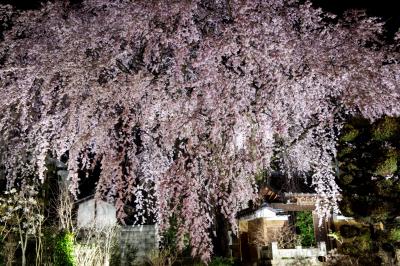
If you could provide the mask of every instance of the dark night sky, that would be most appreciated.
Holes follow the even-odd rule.
[[[386,23],[386,27],[389,36],[396,32],[400,25],[400,9],[396,6],[400,4],[400,0],[377,0],[373,1],[361,0],[310,0],[314,5],[322,8],[327,11],[340,15],[344,11],[348,9],[365,9],[369,15],[381,17]],[[11,4],[20,9],[34,9],[40,7],[41,3],[48,0],[0,0],[0,3],[6,3]],[[80,2],[83,0],[58,0],[61,1],[68,1],[75,4]]]
[[[399,15],[400,9],[396,7],[398,2],[400,4],[400,0],[377,0],[373,1],[359,0],[311,0],[314,4],[321,7],[325,9],[336,13],[345,10],[349,8],[360,8],[367,9],[372,14],[382,16],[395,15]],[[11,4],[21,9],[29,9],[41,7],[40,6],[41,3],[48,0],[0,0],[0,3],[6,3]],[[62,1],[68,1],[74,3],[82,2],[82,0],[59,0]]]
[[[400,0],[377,0],[373,1],[359,0],[311,0],[315,5],[335,13],[339,13],[349,8],[356,8],[367,9],[370,14],[380,16],[399,16],[400,9],[396,7],[398,5],[396,3],[400,4]],[[38,8],[42,2],[44,2],[47,0],[0,0],[0,3],[6,3],[11,4],[15,6],[20,9],[27,9]],[[82,0],[59,0],[62,1],[68,1],[74,3],[82,2]]]
[[[381,16],[386,18],[395,17],[400,18],[400,8],[397,7],[400,2],[400,0],[377,0],[373,1],[359,0],[310,0],[316,6],[322,7],[323,9],[334,13],[339,14],[345,10],[350,8],[363,9],[367,9],[368,13],[375,16]],[[0,0],[0,3],[4,3],[13,5],[19,9],[32,9],[40,7],[41,3],[48,0]],[[60,0],[63,1],[68,1],[72,3],[78,3],[83,1],[81,0]]]
[[[18,9],[24,10],[33,9],[39,8],[43,2],[47,2],[49,0],[0,0],[0,3],[5,4],[10,4],[14,6]],[[69,2],[73,3],[82,2],[82,0],[59,0],[62,1]],[[53,1],[55,0],[51,0]]]
[[[310,0],[314,5],[320,7],[324,10],[339,15],[345,11],[349,9],[361,9],[366,10],[368,15],[373,16],[381,17],[385,23],[385,27],[388,32],[388,35],[391,36],[399,29],[400,25],[400,8],[398,7],[400,4],[400,0],[377,0],[373,1],[361,0]]]

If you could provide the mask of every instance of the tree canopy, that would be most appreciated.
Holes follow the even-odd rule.
[[[360,263],[375,265],[389,264],[393,257],[395,250],[400,244],[400,224],[397,218],[400,214],[400,182],[399,178],[400,164],[400,119],[396,117],[384,117],[372,122],[360,117],[352,117],[344,126],[339,140],[338,153],[338,185],[340,186],[342,199],[339,205],[343,215],[354,217],[359,224],[345,224],[340,227],[340,234],[347,239],[340,249],[345,254],[360,258]]]
[[[343,199],[341,203],[342,211],[345,215],[354,217],[365,222],[374,223],[393,221],[396,217],[400,215],[400,182],[399,178],[400,164],[400,119],[392,117],[385,117],[378,120],[373,123],[363,118],[352,118],[349,122],[345,124],[340,139],[340,143],[338,152],[339,170],[339,176],[338,181]]]
[[[321,215],[328,215],[337,202],[339,192],[332,163],[336,155],[336,137],[346,115],[357,114],[372,120],[387,115],[399,115],[400,56],[398,51],[400,34],[396,34],[392,45],[382,43],[382,22],[359,12],[348,12],[341,18],[325,13],[306,2],[293,0],[245,1],[198,0],[194,1],[121,1],[87,0],[71,7],[61,1],[46,4],[38,10],[15,11],[9,6],[0,6],[3,34],[0,46],[0,160],[9,188],[25,178],[35,176],[42,181],[46,175],[46,157],[67,161],[71,191],[78,193],[79,171],[89,171],[99,164],[101,168],[97,189],[98,196],[115,203],[120,218],[124,219],[124,206],[131,205],[137,210],[136,223],[143,223],[150,212],[154,214],[160,230],[165,230],[172,215],[177,219],[179,239],[189,233],[193,254],[208,260],[212,249],[210,229],[214,221],[214,209],[218,209],[235,226],[235,213],[256,196],[254,174],[269,169],[271,159],[278,151],[288,177],[312,174],[312,183],[319,196],[317,207]]]

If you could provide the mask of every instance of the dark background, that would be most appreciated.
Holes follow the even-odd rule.
[[[376,16],[380,16],[384,17],[388,19],[397,17],[398,20],[400,16],[400,8],[396,7],[400,4],[400,0],[377,0],[373,1],[359,0],[310,0],[316,6],[321,7],[325,10],[338,14],[342,13],[345,10],[353,8],[360,9],[366,9],[370,15]],[[0,0],[0,3],[5,4],[10,4],[14,6],[19,9],[25,10],[39,8],[42,3],[48,0]],[[61,1],[68,2],[74,4],[79,4],[83,0],[58,0]]]
[[[400,24],[400,7],[398,7],[400,4],[400,0],[377,0],[373,1],[359,0],[310,0],[314,5],[322,8],[325,10],[339,15],[343,13],[343,11],[350,9],[362,9],[366,10],[369,15],[382,17],[384,21],[392,27],[399,28]],[[41,4],[48,0],[0,0],[0,3],[5,4],[10,4],[17,8],[17,9],[24,10],[40,8]],[[72,4],[78,4],[82,2],[82,0],[62,0],[60,1],[68,2]]]
[[[400,28],[400,7],[396,7],[400,4],[400,0],[377,0],[373,1],[359,0],[311,0],[314,6],[319,7],[326,11],[336,14],[340,16],[345,11],[351,9],[359,9],[366,10],[368,15],[381,17],[385,24],[386,32],[387,37],[392,37],[395,32]],[[39,9],[42,3],[49,0],[0,0],[0,3],[5,4],[10,4],[20,10]],[[80,4],[83,0],[59,0],[76,6]]]
[[[27,10],[40,8],[40,7],[43,2],[47,2],[49,0],[0,0],[0,3],[3,4],[8,4],[12,5],[18,9],[23,10]],[[59,1],[67,2],[75,4],[82,2],[82,0],[61,0]]]
[[[326,10],[336,13],[340,13],[347,9],[352,8],[363,9],[367,9],[371,15],[386,16],[399,16],[400,9],[396,7],[400,4],[400,0],[377,0],[373,1],[359,0],[311,0],[311,2],[317,6],[321,7]],[[42,3],[48,0],[0,0],[0,3],[5,4],[10,4],[20,9],[32,9],[39,8]],[[75,4],[82,2],[84,0],[61,0],[59,1],[69,2]]]
[[[400,0],[377,0],[373,1],[359,0],[311,0],[314,6],[319,7],[326,11],[339,15],[343,14],[344,11],[351,9],[366,10],[367,14],[370,16],[380,17],[385,24],[386,34],[389,37],[393,37],[394,33],[400,28]]]

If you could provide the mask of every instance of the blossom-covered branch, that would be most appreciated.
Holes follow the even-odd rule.
[[[101,165],[101,173],[97,188],[98,194],[116,204],[120,218],[124,218],[124,205],[135,205],[138,224],[153,213],[161,230],[167,229],[170,215],[178,214],[181,237],[189,233],[194,255],[200,254],[207,261],[212,249],[209,233],[213,220],[213,209],[218,206],[234,227],[236,212],[257,195],[253,174],[269,167],[274,151],[278,147],[277,136],[286,146],[284,163],[293,171],[300,173],[313,172],[313,184],[320,196],[318,210],[325,215],[335,206],[339,191],[334,179],[332,161],[335,156],[336,133],[342,122],[342,115],[357,113],[374,120],[384,114],[399,115],[400,55],[395,52],[398,38],[392,46],[381,45],[382,23],[359,13],[349,13],[342,19],[324,13],[307,2],[277,0],[269,1],[127,1],[85,0],[80,7],[69,7],[61,2],[49,3],[35,11],[13,12],[10,7],[2,6],[0,17],[6,25],[0,48],[0,135],[0,160],[5,169],[9,188],[19,179],[34,175],[45,179],[46,156],[67,157],[72,192],[79,193],[79,171],[92,169],[98,161]]]

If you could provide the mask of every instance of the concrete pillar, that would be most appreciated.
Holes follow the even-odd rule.
[[[272,255],[271,259],[275,259],[273,258],[278,255],[279,252],[278,247],[278,243],[276,242],[272,242],[271,245],[271,251]]]
[[[327,253],[326,244],[325,242],[319,242],[319,250],[321,254],[325,254]]]

